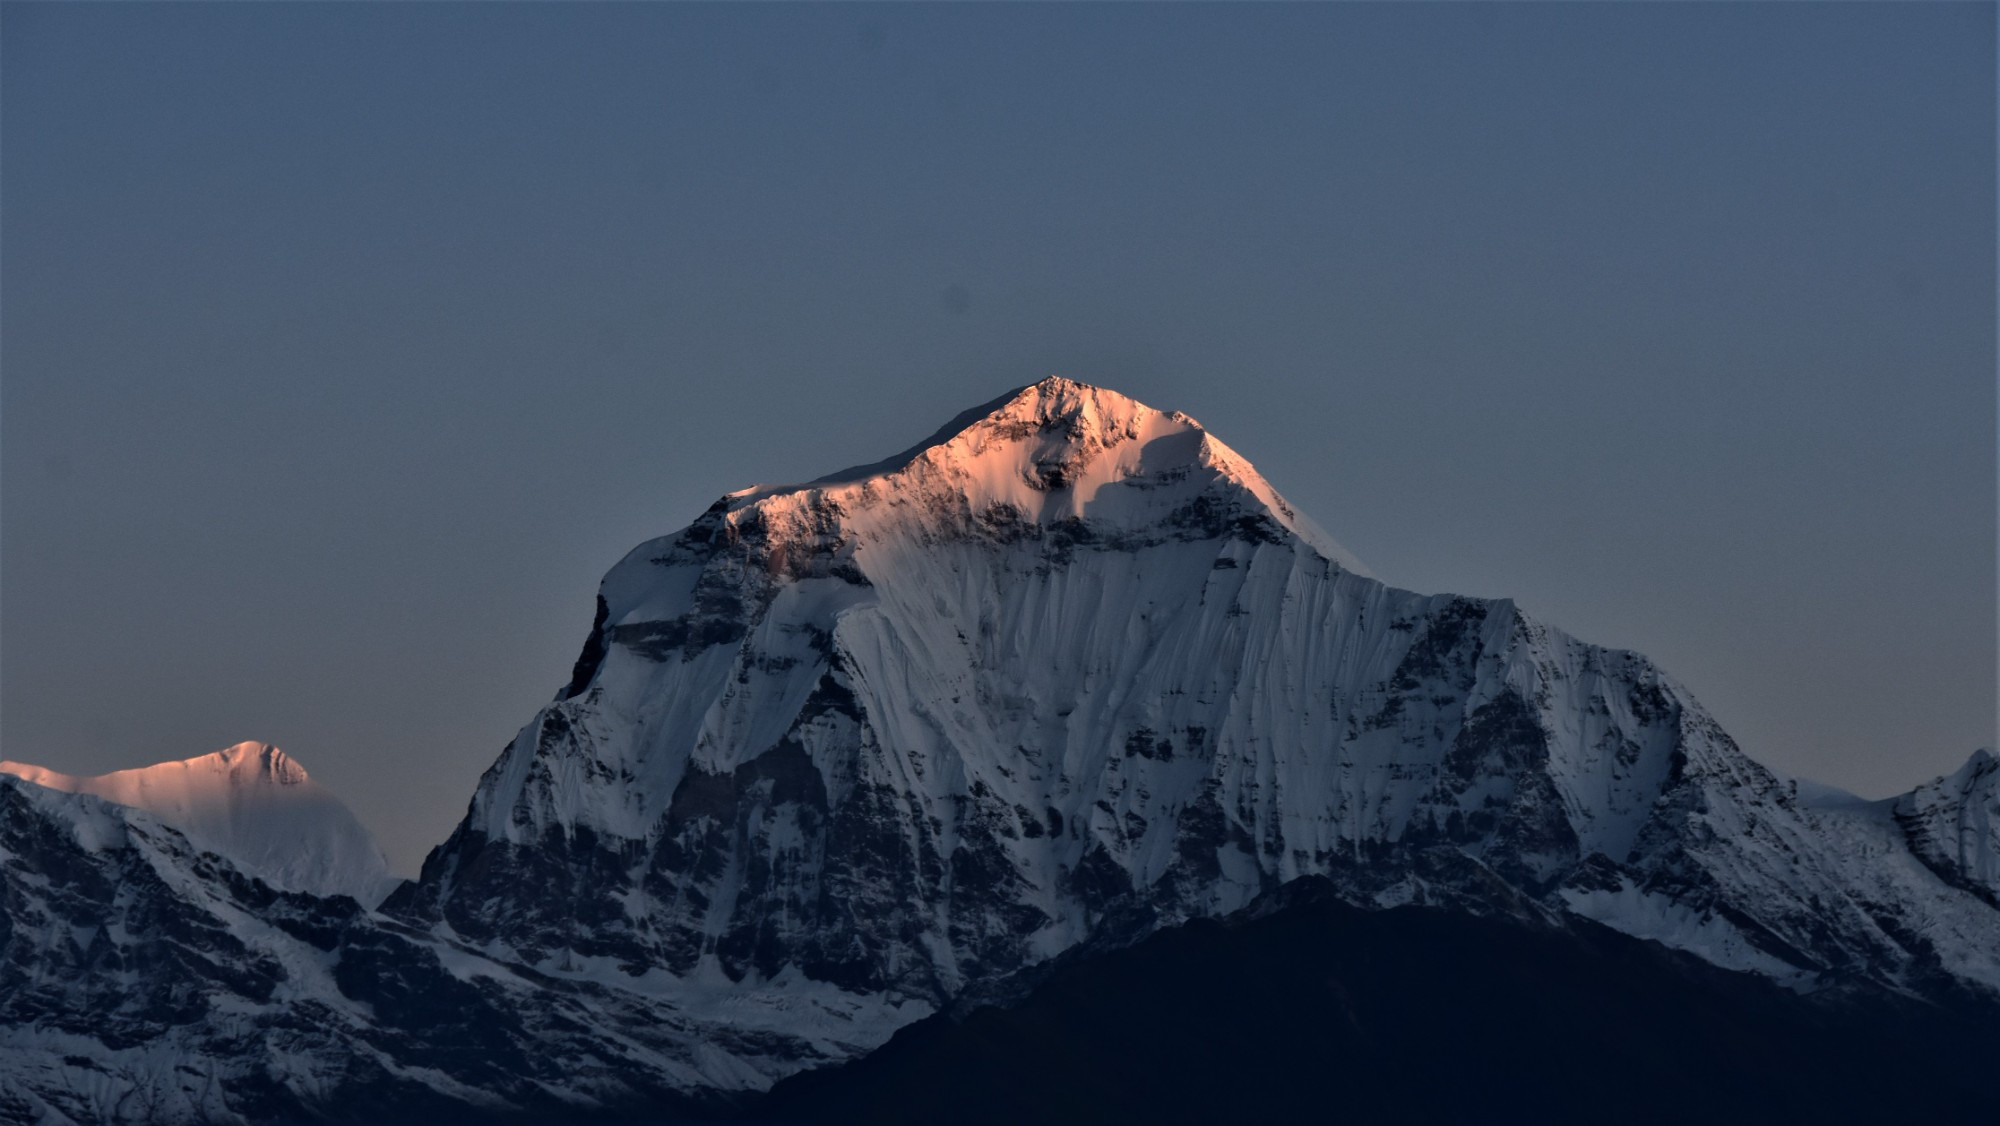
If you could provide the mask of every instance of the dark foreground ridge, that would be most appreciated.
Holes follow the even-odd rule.
[[[1992,1123],[1997,1108],[1992,1069],[2000,1058],[2000,1007],[1971,999],[1956,1007],[1870,995],[1805,999],[1751,975],[1733,974],[1583,920],[1563,930],[1433,908],[1361,910],[1300,887],[1294,905],[1263,917],[1193,921],[1120,951],[1063,966],[1016,1006],[934,1017],[909,1027],[868,1058],[782,1081],[753,1115],[763,1121],[975,1124],[1276,1121],[1423,1122],[1873,1122]]]

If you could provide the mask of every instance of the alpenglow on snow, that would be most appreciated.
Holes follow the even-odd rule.
[[[228,858],[238,866],[280,888],[322,895],[345,894],[373,907],[397,884],[369,833],[338,798],[310,778],[303,766],[273,745],[245,741],[208,755],[94,776],[73,776],[25,763],[0,760],[0,774],[10,774],[51,789],[88,795],[145,811],[186,836],[195,845]]]
[[[140,815],[0,778],[0,836],[13,930],[0,973],[1,1113],[97,1119],[220,1120],[382,1103],[533,1111],[725,1101],[878,1047],[903,1025],[1006,984],[1068,952],[1113,948],[1183,921],[1235,912],[1305,879],[1362,908],[1423,904],[1524,917],[1550,927],[1585,919],[1796,989],[2000,995],[2000,915],[1992,884],[2000,797],[1989,757],[1891,802],[1871,803],[1778,778],[1744,755],[1685,690],[1639,655],[1582,644],[1498,601],[1414,594],[1379,582],[1194,419],[1053,376],[965,414],[904,455],[804,484],[731,493],[678,533],[640,545],[607,574],[573,677],[486,771],[457,830],[379,910],[254,886]],[[171,915],[227,956],[149,959],[134,917]],[[132,1008],[134,996],[168,998],[120,1021],[63,1015]],[[150,993],[113,974],[112,965],[156,965]],[[59,894],[39,872],[90,873]],[[275,1037],[282,1053],[246,1057],[239,1046]]]

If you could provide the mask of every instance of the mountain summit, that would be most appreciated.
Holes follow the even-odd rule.
[[[1214,920],[1287,914],[1265,937],[1313,927],[1291,908],[1312,899],[1319,918],[1434,911],[1459,935],[1533,932],[1538,965],[1561,966],[1583,936],[1622,931],[1593,950],[1653,951],[1666,993],[1696,964],[1706,988],[1801,1004],[1860,997],[1907,1007],[2000,1003],[2000,912],[1991,895],[2000,797],[1990,757],[1892,802],[1872,803],[1779,778],[1747,757],[1684,688],[1638,654],[1586,645],[1500,601],[1411,593],[1377,581],[1192,418],[1054,377],[969,412],[905,454],[802,484],[725,495],[680,532],[642,544],[608,572],[571,678],[481,776],[463,821],[379,910],[247,886],[132,817],[108,827],[101,807],[50,801],[0,777],[0,842],[14,931],[0,969],[0,1068],[24,1118],[204,1120],[475,1108],[554,1115],[592,1107],[716,1111],[794,1075],[865,1056],[924,1018],[1020,998],[1075,967]],[[214,940],[200,958],[141,925],[160,916]],[[282,1056],[246,1060],[240,1045],[270,1042]],[[123,966],[157,967],[137,994]]]
[[[751,488],[724,498],[729,509],[785,510],[787,496],[808,507],[830,501],[867,511],[879,493],[895,492],[928,498],[943,511],[937,515],[1061,526],[1077,520],[1138,535],[1186,532],[1225,511],[1293,533],[1345,568],[1366,573],[1358,560],[1285,502],[1248,462],[1184,413],[1159,411],[1112,391],[1053,376],[964,413],[925,442],[893,458],[833,474],[800,486]],[[879,513],[886,518],[908,518],[893,505]]]

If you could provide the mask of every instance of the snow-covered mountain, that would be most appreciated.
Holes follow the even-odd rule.
[[[229,1074],[264,1107],[345,1108],[363,1083],[476,1105],[609,1107],[673,1096],[727,1102],[801,1071],[865,1054],[920,1017],[1027,990],[1046,966],[1113,949],[1186,921],[1261,909],[1304,880],[1361,909],[1422,905],[1558,929],[1590,921],[1807,994],[2000,999],[2000,910],[1993,902],[1995,791],[1990,756],[1901,799],[1875,804],[1776,777],[1743,754],[1685,690],[1641,656],[1581,643],[1501,602],[1415,594],[1380,583],[1194,419],[1054,377],[967,413],[906,454],[802,485],[754,488],[722,498],[685,530],[639,546],[608,574],[574,676],[482,776],[463,823],[375,914],[295,895],[257,906],[211,863],[96,829],[97,808],[12,797],[7,895],[74,929],[125,899],[44,907],[49,867],[148,869],[286,975],[268,990],[202,978],[233,1001],[117,1035],[146,1049],[99,1076],[46,1063],[124,1052],[78,1040],[5,1072],[41,1100],[118,1118],[76,1092],[161,1088],[179,1067]],[[65,932],[56,923],[11,931],[1,969],[33,981]],[[324,1014],[276,1057],[240,1061],[225,1050],[305,1009]],[[13,1004],[0,1048],[38,1044],[42,1019]],[[126,961],[79,963],[68,989],[85,988]],[[255,1115],[224,1087],[200,1116]]]
[[[195,847],[224,855],[245,871],[283,889],[323,895],[345,894],[373,907],[397,884],[369,833],[334,794],[310,779],[305,769],[274,745],[245,741],[208,755],[94,776],[73,776],[25,763],[0,760],[0,771],[50,789],[85,794],[144,811],[183,834]]]
[[[1329,875],[1374,905],[1431,900],[1452,883],[1499,880],[1542,909],[1571,913],[1802,988],[1860,978],[1896,989],[2000,987],[2000,933],[1992,907],[1921,864],[1854,854],[1782,781],[1744,755],[1685,690],[1639,655],[1587,646],[1498,602],[1403,592],[1368,577],[1232,451],[1184,415],[1159,412],[1111,392],[1051,378],[976,411],[904,456],[800,486],[753,488],[722,499],[685,531],[641,545],[609,573],[575,679],[484,776],[466,819],[398,908],[538,969],[730,979],[748,997],[797,978],[837,983],[867,1004],[931,1006],[1084,942],[1235,910],[1298,876]]]

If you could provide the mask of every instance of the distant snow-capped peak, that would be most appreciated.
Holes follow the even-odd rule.
[[[52,790],[90,795],[119,805],[144,810],[187,837],[196,847],[225,856],[248,872],[284,889],[350,896],[373,906],[397,883],[368,832],[337,797],[310,778],[304,767],[273,745],[248,740],[211,754],[92,776],[77,776],[26,763],[0,760],[0,771]]]

